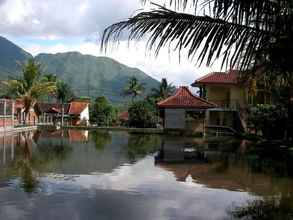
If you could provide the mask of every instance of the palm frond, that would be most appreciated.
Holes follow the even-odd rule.
[[[35,84],[30,88],[30,94],[33,98],[38,99],[43,96],[46,95],[51,94],[56,92],[56,83],[54,82],[39,82]]]
[[[256,55],[256,51],[261,47],[264,42],[267,42],[268,35],[266,31],[260,31],[252,27],[247,26],[230,22],[223,19],[214,19],[208,16],[197,16],[190,14],[176,12],[160,6],[159,9],[149,12],[142,12],[127,20],[112,25],[105,30],[102,39],[102,50],[106,50],[111,42],[118,42],[124,32],[129,33],[128,40],[139,40],[145,37],[149,37],[146,46],[149,50],[154,50],[156,57],[162,48],[167,46],[171,49],[177,50],[180,52],[187,50],[188,59],[196,59],[200,65],[205,61],[208,66],[215,60],[222,56],[222,65],[227,64],[231,67],[241,66],[244,67],[250,66]]]

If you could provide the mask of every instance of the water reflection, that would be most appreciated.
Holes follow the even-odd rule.
[[[265,198],[248,202],[246,205],[233,207],[230,211],[231,218],[235,219],[254,220],[293,220],[293,202],[292,195],[277,195],[275,196],[267,197]]]
[[[286,216],[292,213],[292,174],[292,159],[289,153],[285,151],[271,148],[264,151],[252,146],[248,143],[228,139],[218,140],[208,140],[188,138],[168,137],[152,135],[134,135],[123,132],[99,131],[91,132],[80,130],[60,130],[58,131],[39,131],[32,133],[21,133],[1,138],[0,159],[0,219],[43,219],[44,215],[48,219],[140,219],[144,220],[161,219],[258,219],[256,210],[263,210],[268,213],[282,212]]]

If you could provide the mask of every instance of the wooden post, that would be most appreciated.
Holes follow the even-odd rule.
[[[6,110],[7,106],[6,107],[7,104],[5,99],[4,102],[4,121],[3,119],[4,127],[3,125],[4,129],[4,133],[6,130],[6,114],[7,114]]]
[[[203,137],[207,136],[206,135],[205,126],[205,117],[203,117]]]
[[[12,127],[14,127],[14,109],[15,111],[14,107],[15,109],[15,104],[13,100],[12,102],[12,106],[11,115],[12,123]]]
[[[62,113],[61,118],[61,127],[65,126],[64,125],[64,105],[62,102],[62,106],[61,115]]]

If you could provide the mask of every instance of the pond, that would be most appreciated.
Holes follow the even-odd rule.
[[[130,134],[126,132],[110,131],[61,130],[57,131],[40,131],[21,133],[0,138],[0,219],[10,220],[27,219],[51,219],[55,220],[68,219],[78,220],[91,219],[106,220],[110,219],[129,220],[184,220],[197,219],[201,220],[252,219],[293,219],[293,155],[292,151],[278,147],[259,148],[245,141],[239,141],[228,139],[213,139],[205,140],[201,139],[166,136]]]

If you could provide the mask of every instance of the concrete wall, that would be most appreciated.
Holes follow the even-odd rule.
[[[186,126],[185,111],[184,109],[165,109],[165,128],[170,129],[185,129]]]

